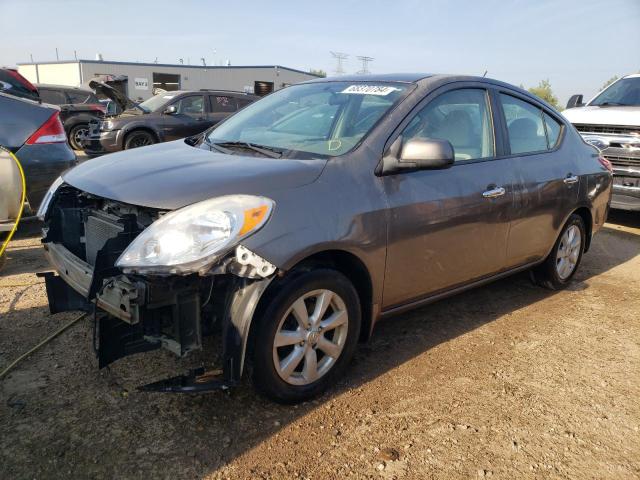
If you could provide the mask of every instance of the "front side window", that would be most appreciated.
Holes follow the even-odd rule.
[[[509,139],[510,149],[512,154],[520,154],[544,151],[548,149],[546,135],[542,117],[542,110],[526,102],[505,94],[500,94],[500,98],[506,121]]]
[[[454,148],[455,160],[460,161],[493,157],[495,153],[494,146],[494,138],[487,92],[482,89],[461,89],[444,93],[428,104],[413,118],[402,134],[403,141],[413,138],[436,139],[448,140]]]
[[[182,99],[178,101],[176,105],[178,114],[190,114],[192,115],[203,114],[204,110],[204,96],[191,96]]]
[[[74,91],[66,91],[71,104],[99,103],[92,93],[88,92]]]
[[[206,140],[210,144],[236,142],[248,143],[282,150],[284,158],[307,158],[330,157],[341,155],[353,149],[378,121],[384,115],[407,94],[410,87],[406,84],[385,82],[319,82],[291,86],[276,92],[244,108],[209,133]]]

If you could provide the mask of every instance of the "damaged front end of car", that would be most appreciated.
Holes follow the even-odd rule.
[[[277,268],[239,243],[242,239],[258,230],[268,219],[274,203],[263,197],[239,196],[221,197],[172,211],[135,206],[95,196],[60,182],[48,197],[40,214],[44,221],[43,242],[46,255],[55,271],[43,273],[51,313],[78,310],[93,312],[95,321],[94,344],[100,369],[127,355],[164,348],[181,357],[203,347],[203,337],[217,332],[221,334],[222,364],[215,374],[199,369],[180,376],[147,385],[140,388],[155,391],[194,392],[230,387],[241,379],[251,320],[260,298],[277,273]]]

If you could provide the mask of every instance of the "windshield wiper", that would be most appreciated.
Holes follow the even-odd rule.
[[[207,142],[207,144],[215,148],[225,149],[237,147],[239,148],[243,148],[255,151],[265,156],[272,158],[281,158],[284,152],[277,148],[268,146],[258,145],[253,144],[248,142],[232,141],[226,142]]]

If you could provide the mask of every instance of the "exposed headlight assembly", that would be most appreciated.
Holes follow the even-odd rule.
[[[52,184],[46,193],[37,211],[36,215],[42,222],[45,219],[50,203],[58,188],[64,183],[62,178],[58,177]]]
[[[109,120],[105,120],[107,121],[102,121],[100,124],[100,131],[104,131],[113,130],[114,125],[113,121]]]
[[[259,230],[268,220],[274,207],[274,202],[268,198],[248,195],[230,195],[203,201],[166,214],[152,224],[135,239],[117,260],[116,265],[128,273],[135,272],[157,274],[185,274],[197,272],[205,273],[214,262],[245,238]]]

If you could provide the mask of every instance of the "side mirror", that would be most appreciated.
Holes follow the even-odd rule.
[[[384,175],[396,173],[409,170],[423,170],[444,169],[449,168],[453,165],[455,158],[454,149],[449,141],[440,139],[410,139],[405,142],[399,136],[389,149],[388,154],[382,159],[382,167],[380,173]]]
[[[566,107],[567,109],[584,106],[583,99],[583,95],[579,94],[575,94],[577,95],[572,95],[568,101]]]
[[[177,109],[175,105],[171,105],[166,108],[163,113],[168,115],[172,115],[177,113]]]

